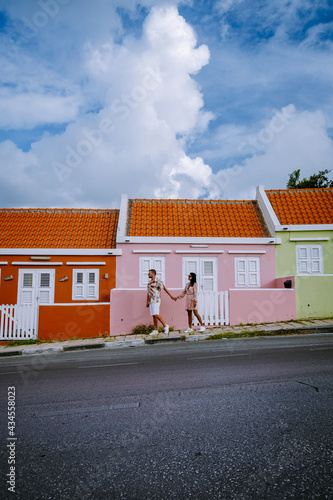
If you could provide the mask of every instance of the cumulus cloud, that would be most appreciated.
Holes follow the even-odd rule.
[[[193,30],[173,6],[152,8],[144,24],[141,39],[123,38],[121,43],[115,43],[112,38],[102,43],[86,42],[84,47],[86,76],[100,88],[104,90],[104,102],[99,111],[78,115],[75,101],[65,96],[46,102],[50,109],[50,118],[54,122],[62,116],[65,120],[63,105],[69,99],[65,108],[68,112],[67,121],[75,117],[63,133],[53,136],[45,134],[40,141],[32,144],[31,151],[22,155],[34,155],[34,169],[29,172],[30,181],[40,193],[39,197],[46,206],[106,206],[119,205],[120,192],[126,192],[133,197],[151,197],[155,196],[172,197],[183,195],[189,198],[205,195],[211,171],[201,158],[192,158],[186,155],[186,142],[198,131],[203,131],[213,116],[203,110],[203,98],[197,83],[191,77],[209,62],[209,49],[204,45],[197,47],[197,40]],[[6,160],[13,173],[18,170],[14,154]],[[13,198],[17,198],[15,191],[15,186],[11,186]],[[38,122],[38,113],[34,109],[34,121]],[[29,204],[34,205],[33,188]],[[43,97],[39,96],[38,105],[43,106]],[[16,119],[13,112],[12,121]]]

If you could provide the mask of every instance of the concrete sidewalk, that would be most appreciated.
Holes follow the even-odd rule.
[[[127,335],[114,337],[100,338],[92,338],[73,340],[46,342],[39,344],[24,345],[11,347],[4,345],[0,345],[0,357],[8,356],[29,355],[53,353],[96,348],[111,349],[122,347],[133,347],[153,344],[179,341],[183,342],[200,341],[205,340],[212,335],[227,333],[242,334],[248,332],[258,332],[262,337],[266,332],[268,336],[273,333],[282,335],[287,334],[300,334],[326,332],[333,331],[333,319],[315,319],[299,321],[280,322],[265,324],[237,326],[207,327],[204,333],[200,334],[195,332],[192,334],[186,334],[182,331],[177,330],[169,332],[169,334],[160,333],[155,338],[147,335]]]

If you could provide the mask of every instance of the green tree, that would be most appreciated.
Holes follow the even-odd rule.
[[[289,179],[287,185],[287,189],[291,189],[314,188],[324,188],[333,187],[333,181],[328,179],[327,174],[331,171],[326,169],[324,171],[320,171],[316,174],[312,174],[308,179],[304,178],[300,181],[300,169],[298,169],[289,174]]]

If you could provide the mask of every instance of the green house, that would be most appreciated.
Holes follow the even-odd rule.
[[[276,275],[278,279],[282,279],[285,286],[295,288],[296,302],[296,314],[298,319],[333,317],[333,188],[300,189],[282,190],[264,190],[263,186],[258,186],[256,196],[272,235],[281,239],[281,243],[276,245]]]

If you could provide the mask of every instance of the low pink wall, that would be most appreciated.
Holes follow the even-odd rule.
[[[294,289],[278,288],[274,289],[232,289],[229,291],[230,309],[230,325],[273,322],[280,321],[286,321],[296,319],[296,301]]]
[[[130,334],[134,326],[141,324],[153,324],[152,318],[146,305],[146,289],[129,290],[113,289],[111,293],[110,328],[110,336]],[[164,292],[162,295],[160,314],[166,323],[178,330],[187,328],[187,314],[185,308],[185,299],[175,302]],[[170,293],[175,296],[181,294],[181,289],[173,290],[169,289]]]

